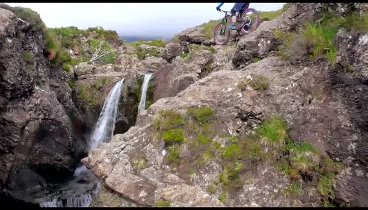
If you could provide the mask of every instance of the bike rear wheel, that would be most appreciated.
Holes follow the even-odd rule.
[[[241,14],[241,18],[244,22],[244,26],[241,29],[242,32],[245,33],[249,33],[256,30],[258,27],[260,23],[260,19],[259,14],[256,10],[252,8],[248,8]]]
[[[215,27],[214,32],[214,39],[215,43],[219,45],[223,45],[227,43],[229,40],[230,36],[230,32],[227,27],[226,24],[222,23],[220,23]]]

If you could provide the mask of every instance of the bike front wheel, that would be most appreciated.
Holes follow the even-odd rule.
[[[226,24],[222,23],[220,23],[215,27],[214,32],[214,39],[215,43],[219,45],[223,45],[227,43],[229,40],[230,36],[230,32],[227,27]]]
[[[241,15],[241,18],[244,23],[243,28],[242,26],[241,30],[243,33],[248,33],[252,31],[255,31],[258,27],[260,23],[260,19],[259,14],[256,10],[252,8],[248,8],[248,9],[244,11]]]

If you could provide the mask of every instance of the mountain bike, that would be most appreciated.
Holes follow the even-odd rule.
[[[241,36],[242,35],[247,34],[257,29],[260,23],[260,20],[258,12],[254,9],[252,8],[248,8],[243,12],[239,15],[237,16],[237,20],[235,24],[237,27],[237,31],[236,29],[237,34]],[[222,18],[222,22],[217,25],[214,30],[214,40],[216,44],[222,45],[226,44],[229,40],[230,36],[230,33],[229,24],[231,24],[231,16],[230,11],[225,11],[220,9],[220,11],[225,13],[225,15],[223,19]]]

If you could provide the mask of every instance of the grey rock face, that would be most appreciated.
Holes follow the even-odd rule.
[[[81,127],[77,127],[83,124],[79,113],[75,107],[71,97],[70,89],[66,81],[67,76],[62,69],[51,65],[43,54],[44,46],[42,32],[33,30],[30,24],[16,17],[14,13],[4,9],[0,9],[0,117],[0,187],[2,189],[10,176],[12,188],[17,189],[17,185],[22,185],[23,180],[15,175],[14,171],[23,168],[33,171],[29,174],[38,174],[48,181],[62,179],[67,175],[72,173],[77,158],[83,150],[85,143],[81,134]],[[31,181],[27,183],[32,185]]]

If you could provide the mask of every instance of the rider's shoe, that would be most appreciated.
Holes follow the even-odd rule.
[[[237,26],[233,25],[230,25],[228,29],[231,30],[237,30],[238,29]]]

